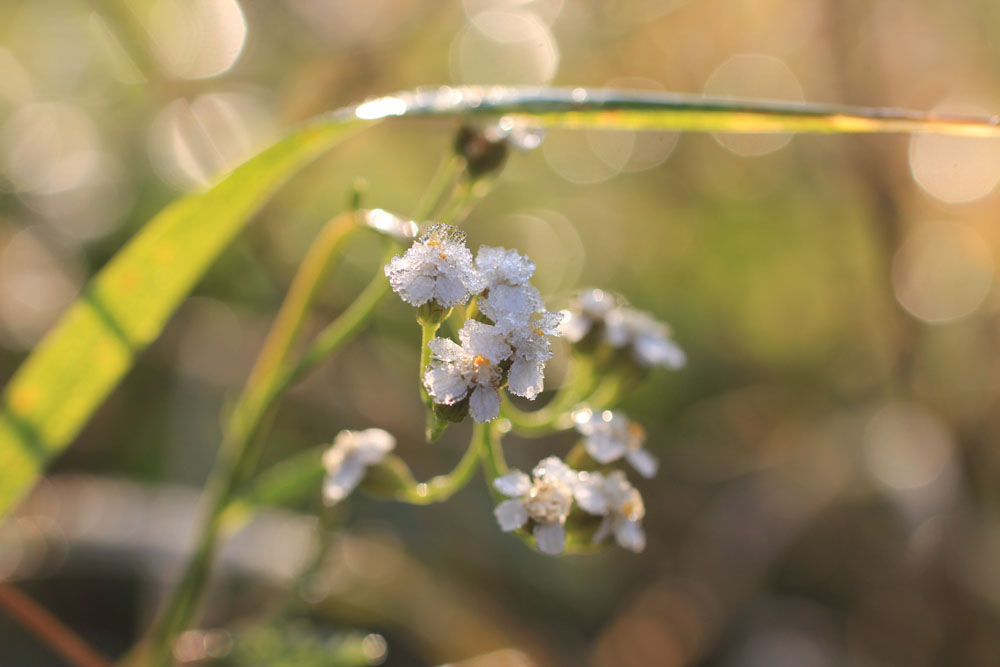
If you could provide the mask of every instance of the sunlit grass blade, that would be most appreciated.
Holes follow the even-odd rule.
[[[131,366],[136,355],[158,336],[169,317],[219,254],[284,181],[347,134],[381,118],[396,116],[429,117],[522,117],[532,124],[553,127],[762,133],[771,132],[850,133],[895,132],[925,132],[984,137],[1000,137],[1000,119],[946,116],[899,110],[712,99],[678,94],[607,90],[486,87],[442,87],[395,94],[329,113],[270,147],[235,170],[212,189],[180,199],[155,217],[95,278],[18,371],[0,398],[0,516],[6,514],[53,456],[64,449]]]
[[[420,89],[373,99],[354,107],[335,112],[336,116],[370,119],[398,116],[491,116],[504,115],[523,116],[532,124],[552,127],[750,133],[937,133],[968,136],[1000,137],[1000,116],[978,117],[947,115],[888,108],[869,108],[774,101],[753,101],[659,92],[603,89],[502,87],[447,87]]]

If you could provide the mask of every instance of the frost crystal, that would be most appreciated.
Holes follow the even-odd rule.
[[[522,527],[530,520],[534,523],[533,534],[539,551],[551,555],[561,554],[565,547],[565,522],[573,503],[574,497],[582,475],[571,469],[557,457],[548,457],[540,462],[534,469],[531,477],[520,471],[513,471],[494,480],[494,486],[499,492],[511,498],[496,506],[494,513],[502,530],[508,532]]]
[[[498,247],[481,246],[476,257],[476,265],[483,278],[485,286],[491,287],[502,284],[516,286],[526,284],[533,274],[536,267],[532,261],[515,250]]]
[[[598,473],[581,473],[576,492],[576,500],[583,509],[592,514],[605,516],[593,538],[595,544],[604,540],[613,533],[618,545],[637,553],[645,548],[645,534],[641,524],[645,511],[644,505],[641,495],[628,481],[622,471],[614,471],[606,475]]]
[[[429,342],[432,354],[432,360],[424,374],[423,380],[425,388],[436,403],[451,406],[468,397],[472,418],[478,422],[490,421],[498,416],[500,401],[498,389],[502,376],[498,365],[510,356],[511,350],[498,327],[469,319],[459,332],[460,345],[449,339],[437,338]]]
[[[430,227],[402,256],[395,256],[384,269],[393,290],[407,303],[418,307],[432,301],[444,307],[450,307],[466,303],[472,295],[482,290],[481,276],[473,264],[471,253],[465,245],[465,234],[455,227],[441,224]]]
[[[573,414],[577,431],[584,436],[584,446],[589,455],[600,464],[606,464],[624,457],[643,477],[652,478],[657,473],[658,461],[649,451],[642,447],[646,437],[643,428],[620,412],[605,411],[597,413],[585,408]]]
[[[326,504],[332,505],[342,500],[356,488],[363,478],[368,467],[377,464],[395,447],[396,441],[390,433],[378,428],[373,428],[360,431],[343,430],[337,435],[331,447],[324,453],[323,464],[327,472],[323,487],[323,496]]]

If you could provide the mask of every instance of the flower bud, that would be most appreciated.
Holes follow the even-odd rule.
[[[502,168],[508,153],[507,137],[502,134],[490,133],[468,125],[464,125],[459,129],[455,142],[454,149],[457,155],[465,158],[468,172],[471,178],[477,179]]]

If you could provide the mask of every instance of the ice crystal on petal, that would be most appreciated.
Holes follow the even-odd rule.
[[[424,385],[434,402],[445,405],[452,405],[468,397],[470,402],[470,413],[476,422],[490,421],[498,416],[500,403],[498,389],[501,378],[499,364],[510,355],[511,351],[501,332],[494,326],[473,320],[468,320],[459,332],[461,345],[447,339],[437,338],[429,342],[432,354],[432,360],[423,377]]]
[[[323,463],[327,473],[323,488],[324,501],[330,505],[340,501],[352,492],[362,480],[368,467],[379,463],[396,445],[395,437],[382,429],[372,428],[360,431],[343,430],[337,435],[331,447],[324,453]]]
[[[654,477],[659,466],[656,458],[641,446],[645,443],[645,433],[641,426],[630,420],[624,413],[607,411],[596,413],[589,410],[582,410],[575,414],[576,428],[584,437],[584,446],[591,457],[599,463],[606,464],[621,458],[625,457],[642,476],[649,478]]]
[[[465,245],[465,234],[455,227],[447,225],[432,225],[403,255],[394,257],[384,269],[393,290],[407,303],[418,307],[432,301],[444,307],[449,307],[467,303],[470,297],[482,289],[481,277],[473,264],[471,253]]]
[[[577,501],[584,510],[592,514],[605,516],[593,538],[593,542],[600,542],[613,534],[619,545],[634,552],[641,552],[645,546],[645,536],[641,523],[645,513],[644,503],[640,494],[628,481],[622,471],[614,471],[609,474],[589,473],[585,483],[577,493]]]
[[[535,467],[530,478],[519,470],[494,479],[494,488],[512,498],[497,506],[494,513],[502,530],[506,532],[522,527],[530,520],[534,523],[533,532],[539,551],[553,556],[563,552],[565,544],[564,524],[573,504],[575,489],[581,479],[581,474],[571,469],[557,457],[547,457]]]
[[[534,273],[536,266],[529,258],[520,254],[515,250],[498,247],[481,246],[476,256],[476,265],[482,277],[486,287],[493,287],[499,285],[517,286],[526,284]]]

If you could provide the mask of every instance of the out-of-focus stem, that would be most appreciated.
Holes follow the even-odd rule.
[[[229,419],[213,470],[206,485],[196,546],[187,567],[153,625],[144,648],[144,662],[156,666],[169,664],[173,640],[187,627],[195,613],[217,549],[224,510],[249,471],[250,464],[256,460],[260,440],[256,438],[258,430],[277,398],[288,384],[288,376],[282,371],[301,330],[306,317],[339,250],[357,228],[353,212],[337,216],[324,227],[302,262],[244,389]]]
[[[49,612],[13,586],[0,582],[0,606],[10,617],[36,636],[70,664],[76,667],[110,667],[111,663],[90,646],[86,642]]]
[[[481,454],[481,459],[484,472],[492,491],[492,483],[494,479],[508,472],[508,467],[505,459],[499,434],[491,423],[475,423],[472,436],[473,442],[478,444]]]
[[[574,407],[586,400],[594,389],[594,373],[592,364],[587,357],[575,357],[569,368],[568,376],[551,400],[541,409],[531,412],[520,410],[507,400],[503,401],[501,408],[502,416],[510,421],[515,431],[520,435],[531,437],[543,436],[561,430],[572,428],[569,413]]]
[[[475,438],[475,432],[465,452],[453,470],[447,474],[435,476],[425,483],[420,483],[397,494],[395,499],[417,505],[426,505],[445,501],[466,486],[474,473],[482,451],[482,440]]]

